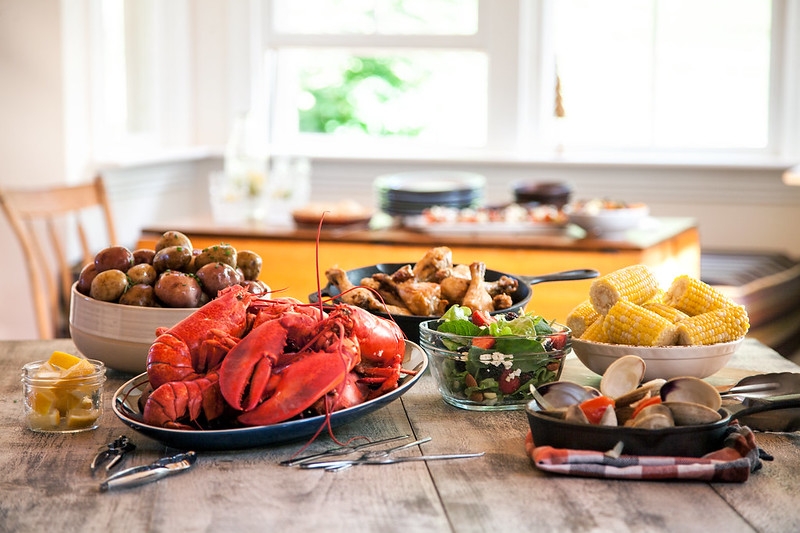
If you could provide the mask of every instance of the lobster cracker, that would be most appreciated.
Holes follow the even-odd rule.
[[[121,463],[127,453],[133,451],[136,447],[127,436],[121,435],[113,441],[100,448],[100,450],[91,462],[90,467],[93,473],[99,468],[101,464],[106,463],[105,468],[106,472],[110,471],[113,467]]]

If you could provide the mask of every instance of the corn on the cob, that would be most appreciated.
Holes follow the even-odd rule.
[[[682,275],[675,278],[663,298],[663,302],[691,316],[697,315],[725,307],[738,305],[711,286],[696,278],[686,275]]]
[[[586,328],[600,316],[594,308],[590,301],[587,299],[571,310],[566,319],[566,324],[571,330],[573,337],[580,337],[585,332]]]
[[[732,341],[744,336],[749,329],[749,319],[745,307],[738,305],[732,305],[687,318],[677,324],[678,334],[677,343],[683,345],[694,345],[713,344]]]
[[[666,346],[675,344],[677,333],[677,326],[667,319],[634,303],[624,300],[619,300],[611,308],[606,315],[603,324],[603,330],[612,343],[644,346]]]
[[[644,303],[657,294],[659,290],[658,281],[650,268],[642,264],[638,264],[620,269],[600,277],[592,282],[589,293],[590,300],[597,311],[602,314],[606,314],[611,307],[618,301],[624,299],[636,304]]]
[[[583,340],[592,342],[611,343],[604,331],[603,324],[605,317],[604,315],[598,315],[598,318],[590,324],[579,338]]]
[[[642,304],[642,307],[659,315],[669,320],[674,323],[678,322],[689,317],[687,314],[675,308],[663,303],[654,301],[652,300]]]

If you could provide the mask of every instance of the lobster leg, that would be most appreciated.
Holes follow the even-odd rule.
[[[212,420],[220,416],[223,410],[219,392],[219,387],[216,373],[211,373],[206,376],[192,381],[177,381],[165,383],[156,389],[150,394],[144,407],[143,418],[150,424],[166,427],[186,428],[191,427],[178,421],[182,419],[194,421],[204,414],[207,420]]]

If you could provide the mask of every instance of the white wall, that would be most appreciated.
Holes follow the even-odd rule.
[[[0,186],[41,184],[63,182],[65,162],[61,64],[61,42],[59,4],[58,0],[36,0],[32,2],[21,2],[14,0],[0,0],[0,125]],[[0,307],[0,338],[30,337],[35,334],[33,309],[26,284],[21,252],[4,218],[0,223],[0,248],[3,252],[0,280],[0,291],[3,303]]]

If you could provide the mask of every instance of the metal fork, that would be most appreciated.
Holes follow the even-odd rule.
[[[327,471],[339,471],[364,462],[387,457],[393,453],[405,449],[430,441],[432,437],[427,437],[422,439],[395,447],[383,450],[368,451],[363,453],[360,457],[350,460],[342,460],[330,461],[312,462],[300,464],[300,468],[308,469],[323,468]]]
[[[409,437],[408,435],[402,435],[356,445],[346,445],[326,450],[322,452],[282,461],[279,464],[283,466],[294,466],[322,457],[334,457],[347,455],[365,448],[405,439]]]

